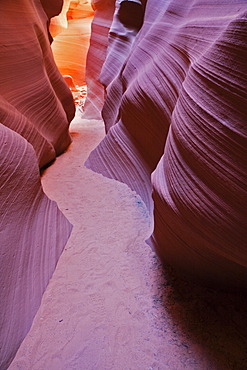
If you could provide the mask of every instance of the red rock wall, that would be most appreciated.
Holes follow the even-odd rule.
[[[0,15],[2,20],[0,26],[0,122],[25,137],[33,146],[37,155],[40,168],[53,160],[67,148],[71,141],[68,131],[69,123],[74,115],[74,102],[69,89],[64,81],[55,64],[49,42],[46,25],[47,17],[39,1],[17,0],[13,1],[1,0]]]
[[[0,8],[0,175],[0,319],[0,369],[7,369],[19,346],[30,328],[34,316],[39,306],[43,293],[54,270],[59,257],[67,241],[71,231],[71,225],[58,208],[56,203],[47,198],[42,191],[39,168],[47,164],[67,148],[71,141],[68,129],[74,114],[74,105],[71,93],[55,64],[50,47],[47,24],[49,20],[39,0],[2,0]]]
[[[246,87],[246,23],[247,2],[241,1],[219,0],[197,0],[187,3],[176,0],[165,1],[147,0],[144,23],[124,61],[121,48],[110,45],[108,53],[122,61],[116,77],[109,57],[103,67],[106,75],[104,80],[107,85],[107,96],[102,110],[107,132],[106,137],[89,157],[87,166],[107,176],[125,182],[142,196],[151,212],[154,204],[154,232],[152,241],[164,262],[170,263],[179,270],[198,278],[225,286],[247,286],[246,175],[246,108],[247,104]]]
[[[49,20],[50,19],[58,15],[62,10],[64,0],[40,0],[42,6]]]

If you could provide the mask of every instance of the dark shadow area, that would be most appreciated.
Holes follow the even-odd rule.
[[[179,346],[184,346],[188,359],[195,358],[195,354],[205,359],[207,366],[205,369],[224,370],[242,370],[247,369],[247,295],[243,292],[225,292],[213,289],[200,285],[195,282],[187,281],[180,278],[170,266],[161,266],[157,257],[157,267],[163,270],[163,283],[158,286],[158,292],[154,297],[154,303],[159,313],[159,319],[162,324],[158,327],[166,327],[167,320],[172,320],[172,324],[174,336],[172,340],[173,344]],[[189,368],[197,369],[196,362]],[[165,331],[160,335],[166,337]]]
[[[144,16],[144,10],[142,5],[138,3],[130,1],[124,1],[122,2],[121,2],[118,14],[119,21],[126,27],[134,28],[138,30],[142,27]]]
[[[40,176],[42,177],[44,174],[46,169],[50,167],[55,162],[56,158],[54,159],[45,165],[41,168],[40,169]]]

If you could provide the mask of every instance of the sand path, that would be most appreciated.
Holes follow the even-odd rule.
[[[188,369],[240,369],[247,368],[245,353],[246,338],[244,332],[245,310],[240,308],[233,297],[223,293],[219,301],[219,295],[212,291],[201,293],[200,289],[192,290],[190,285],[184,283],[176,288],[176,278],[165,276],[157,259],[145,241],[151,231],[151,223],[141,199],[124,184],[108,179],[85,168],[83,164],[90,152],[104,136],[104,131],[101,121],[82,121],[75,119],[71,126],[73,142],[68,151],[57,159],[55,163],[45,171],[42,181],[46,194],[57,202],[60,208],[74,226],[71,236],[59,261],[55,272],[42,299],[42,303],[28,334],[9,369],[29,370],[98,370],[111,369],[115,370]],[[228,301],[230,305],[229,310],[221,299]]]

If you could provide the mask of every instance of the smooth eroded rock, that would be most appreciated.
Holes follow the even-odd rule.
[[[0,123],[0,236],[1,240],[0,257],[0,369],[7,369],[17,350],[30,328],[34,317],[39,307],[43,293],[54,270],[59,257],[67,241],[71,231],[71,225],[59,210],[55,202],[50,200],[42,191],[38,166],[35,153],[32,146],[21,136]]]
[[[91,24],[94,12],[91,6],[90,1],[82,0],[75,1],[67,0],[64,4],[62,11],[58,16],[51,19],[50,31],[54,39],[52,45],[53,54],[57,65],[62,75],[70,75],[74,80],[76,85],[80,86],[85,85],[85,72],[86,60],[90,37],[91,29]]]
[[[50,45],[46,25],[48,18],[39,0],[34,1],[22,0],[10,1],[4,0],[1,2],[0,15],[1,19],[0,30],[0,118],[1,123],[22,135],[32,144],[37,155],[40,167],[44,166],[53,160],[67,148],[71,141],[69,133],[69,123],[74,116],[75,109],[72,95],[55,64]]]
[[[121,61],[116,75],[108,56],[102,70],[109,71],[104,80],[107,94],[102,113],[105,123],[107,134],[105,138],[87,159],[87,166],[107,176],[124,182],[141,195],[151,212],[153,208],[152,193],[154,202],[154,232],[152,241],[163,261],[171,264],[184,273],[224,287],[247,287],[247,250],[246,157],[246,108],[247,104],[246,87],[246,35],[246,17],[247,5],[245,1],[206,1],[197,0],[189,4],[174,0],[167,1],[147,0],[144,22],[128,52],[123,48],[124,58],[120,47],[109,44],[110,55],[119,56]],[[122,39],[122,43],[129,41]]]
[[[94,10],[94,18],[91,27],[90,45],[87,56],[86,71],[86,80],[88,91],[83,117],[90,119],[101,119],[101,114],[104,98],[104,89],[101,83],[99,82],[100,72],[106,56],[108,34],[112,21],[113,15],[115,8],[115,0],[92,0],[91,4]]]

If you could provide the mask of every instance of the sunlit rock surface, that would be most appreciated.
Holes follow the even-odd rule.
[[[76,85],[80,86],[85,85],[85,70],[87,51],[89,46],[89,42],[91,29],[91,24],[94,12],[91,6],[90,1],[84,0],[73,1],[67,0],[64,4],[61,14],[51,20],[50,31],[54,39],[52,44],[52,48],[57,66],[63,75],[70,75],[73,79]]]
[[[183,272],[213,283],[217,282],[224,286],[247,286],[247,228],[246,222],[247,216],[246,171],[247,167],[246,116],[247,99],[246,92],[246,23],[247,2],[243,1],[196,1],[186,4],[177,0],[165,1],[147,0],[144,23],[128,52],[117,45],[110,44],[109,49],[112,56],[121,61],[116,78],[111,57],[107,58],[102,70],[106,72],[102,78],[108,92],[102,112],[108,134],[87,160],[87,166],[107,176],[124,182],[141,195],[151,212],[153,208],[152,193],[154,201],[154,232],[152,241],[164,262],[169,262]],[[123,38],[121,42],[127,44],[128,40]]]
[[[19,0],[13,1],[1,0],[0,15],[1,19],[0,32],[0,122],[20,134],[32,144],[35,150],[40,167],[46,165],[67,148],[71,141],[68,131],[69,123],[74,115],[74,102],[70,91],[56,67],[50,46],[47,25],[48,18],[39,0],[31,2],[27,0]]]
[[[32,146],[21,136],[4,125],[0,124],[0,224],[1,245],[0,252],[0,368],[5,370],[13,358],[18,348],[31,326],[33,318],[40,304],[42,295],[55,268],[58,259],[68,239],[71,229],[71,225],[59,210],[56,203],[47,198],[43,192],[41,187],[39,170],[35,153]]]

